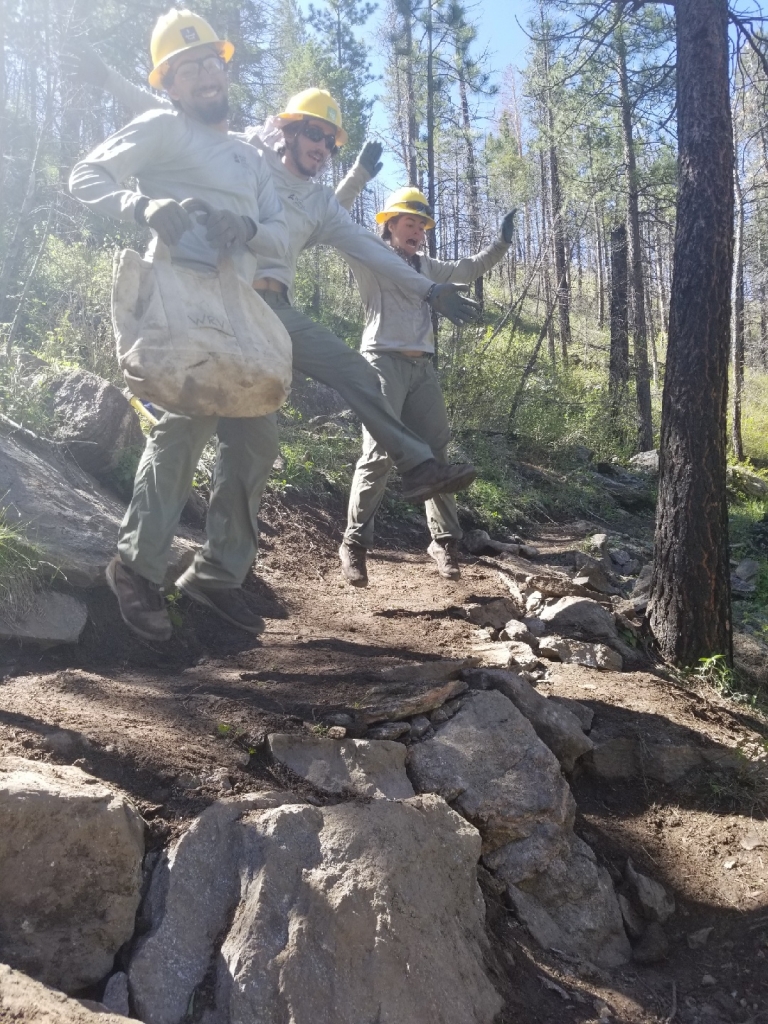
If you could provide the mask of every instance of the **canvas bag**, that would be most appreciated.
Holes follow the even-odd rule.
[[[113,268],[112,315],[118,361],[128,387],[138,397],[167,410],[189,416],[254,417],[269,414],[281,406],[289,394],[292,372],[291,338],[279,318],[252,287],[238,276],[232,258],[223,254],[216,269],[194,269],[171,261],[169,248],[158,237],[152,262],[129,248],[116,254]],[[184,202],[187,210],[202,210],[205,204],[197,200]]]

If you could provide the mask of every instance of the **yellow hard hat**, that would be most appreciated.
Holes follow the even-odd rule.
[[[324,120],[331,124],[336,130],[336,145],[343,146],[348,140],[348,135],[342,126],[342,118],[339,105],[327,90],[316,88],[309,88],[291,97],[287,103],[285,111],[277,115],[278,119],[286,121],[297,121],[309,118]]]
[[[433,229],[436,225],[431,208],[427,199],[421,191],[412,186],[408,186],[395,191],[390,195],[383,210],[376,213],[375,219],[377,223],[382,224],[402,214],[409,214],[425,218],[427,229]]]
[[[234,45],[226,40],[221,40],[207,21],[200,16],[186,9],[172,9],[158,19],[152,34],[150,46],[153,68],[148,77],[150,85],[157,89],[162,88],[163,79],[167,71],[167,62],[176,55],[190,49],[207,44],[215,46],[224,61],[229,63],[234,52]]]

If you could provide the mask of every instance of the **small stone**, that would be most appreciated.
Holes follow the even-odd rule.
[[[445,707],[440,707],[430,714],[430,720],[433,725],[441,724],[447,721],[452,717]]]
[[[530,631],[525,623],[516,619],[511,619],[505,626],[499,635],[499,639],[503,641],[515,641],[524,643],[535,649],[537,645],[536,639]]]
[[[736,858],[732,858],[725,860],[723,866],[725,870],[731,870],[736,866],[737,862]]]
[[[619,905],[626,930],[630,937],[634,939],[639,939],[643,934],[646,927],[645,923],[635,911],[627,897],[619,893],[618,898]]]
[[[519,551],[521,556],[528,559],[533,559],[539,557],[539,551],[534,545],[521,545]]]
[[[587,543],[590,550],[595,551],[602,555],[608,543],[608,535],[604,533],[599,534],[595,534],[590,537]]]
[[[237,749],[232,751],[232,759],[238,767],[247,767],[250,761],[251,756],[249,752],[243,750]]]
[[[482,603],[476,602],[462,606],[467,620],[476,625],[498,629],[502,629],[509,620],[513,618],[517,609],[514,601],[509,598],[497,598]]]
[[[541,592],[535,589],[527,598],[525,604],[525,609],[529,614],[538,610],[543,605],[543,596]]]
[[[410,727],[412,737],[416,739],[420,738],[431,728],[430,720],[426,716],[420,715],[412,719]]]
[[[701,984],[704,987],[711,987],[717,984],[715,977],[710,974],[706,974],[702,977]]]
[[[713,926],[709,926],[688,934],[686,938],[689,948],[694,949],[702,948],[706,945],[713,930]]]
[[[760,572],[760,563],[753,559],[748,558],[741,561],[734,571],[734,573],[738,578],[747,583],[753,583]]]
[[[203,777],[203,783],[207,786],[218,790],[221,792],[231,792],[233,788],[227,769],[222,767]]]
[[[340,725],[334,725],[329,728],[327,733],[328,737],[332,739],[341,740],[345,738],[347,734],[347,728]]]
[[[200,777],[189,772],[183,772],[177,778],[177,784],[181,789],[188,790],[193,790],[199,788],[202,784],[202,780]]]
[[[117,972],[108,979],[101,1002],[105,1005],[110,1012],[128,1017],[130,1013],[128,985],[127,975],[123,972]]]
[[[368,731],[367,736],[372,739],[383,740],[396,740],[410,731],[410,724],[406,721],[398,722],[385,722],[372,726]]]
[[[663,923],[675,912],[675,901],[658,882],[636,871],[630,859],[626,866],[626,877],[645,915],[649,920]]]

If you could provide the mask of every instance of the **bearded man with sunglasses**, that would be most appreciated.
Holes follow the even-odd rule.
[[[337,390],[401,472],[404,498],[418,503],[440,493],[451,493],[469,486],[477,473],[471,464],[449,465],[438,463],[427,443],[401,422],[382,393],[378,377],[369,363],[321,324],[312,320],[293,305],[297,259],[304,249],[317,245],[331,246],[369,268],[372,273],[388,279],[416,302],[426,303],[456,323],[475,319],[479,308],[452,283],[434,285],[396,256],[387,245],[351,218],[348,209],[361,189],[377,172],[381,147],[368,143],[338,193],[317,181],[334,151],[348,141],[338,104],[326,90],[311,88],[291,97],[284,111],[262,125],[247,129],[241,136],[258,150],[269,165],[288,225],[289,243],[286,257],[259,256],[253,285],[282,321],[292,338],[294,369]],[[109,91],[129,109],[146,112],[169,102],[137,87],[106,66],[92,50],[81,48],[79,76]]]

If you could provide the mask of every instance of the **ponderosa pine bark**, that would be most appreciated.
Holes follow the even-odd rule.
[[[627,395],[629,379],[628,287],[628,250],[626,226],[622,222],[611,231],[611,282],[610,317],[609,395],[612,419],[617,420]]]
[[[666,375],[662,409],[659,495],[649,621],[662,656],[670,663],[689,667],[704,657],[720,654],[732,661],[732,643],[726,487],[726,426],[733,250],[733,151],[729,87],[728,0],[677,0],[678,202]]]

